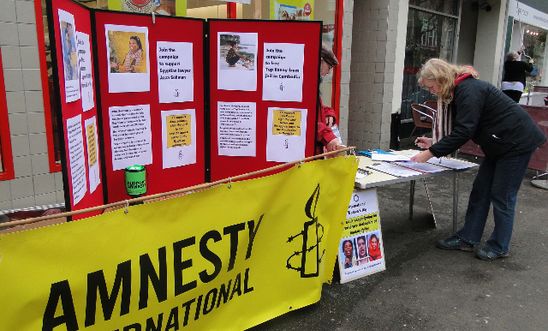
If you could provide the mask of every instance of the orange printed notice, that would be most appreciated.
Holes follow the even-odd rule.
[[[191,114],[178,114],[176,115],[170,115],[166,117],[167,131],[167,148],[186,146],[191,145]]]
[[[274,110],[273,117],[273,135],[301,136],[301,111],[278,110]]]

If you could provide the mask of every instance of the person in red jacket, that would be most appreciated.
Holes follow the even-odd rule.
[[[333,131],[333,126],[336,125],[337,121],[336,115],[334,109],[328,106],[324,105],[320,95],[319,100],[319,110],[317,128],[317,135],[316,139],[320,148],[316,151],[320,153],[325,151],[328,152],[338,150],[346,147]],[[334,66],[338,65],[339,63],[336,57],[332,51],[326,47],[322,45],[321,53],[320,76],[320,83],[322,78],[329,74]]]

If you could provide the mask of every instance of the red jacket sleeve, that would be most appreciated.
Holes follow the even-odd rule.
[[[332,140],[337,138],[333,132],[331,128],[326,125],[326,119],[329,115],[334,118],[334,124],[336,124],[337,120],[335,112],[333,108],[324,105],[320,97],[320,113],[318,117],[317,130],[317,135],[316,140],[325,146]]]

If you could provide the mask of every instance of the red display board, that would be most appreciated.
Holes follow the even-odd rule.
[[[79,65],[80,56],[77,43],[76,32],[85,33],[90,39],[89,55],[92,60],[94,57],[91,45],[92,34],[90,11],[85,7],[68,0],[52,1],[48,8],[50,12],[50,26],[53,26],[54,40],[53,48],[54,60],[54,69],[57,98],[61,102],[57,109],[63,130],[62,166],[65,191],[65,206],[67,210],[78,210],[96,206],[103,204],[103,189],[104,181],[101,169],[100,142],[96,143],[91,139],[91,145],[88,144],[85,121],[95,118],[95,128],[98,128],[97,106],[95,93],[88,94],[89,90],[84,90],[85,95],[75,96],[81,94],[80,75],[84,66],[83,62]],[[93,60],[87,62],[86,74],[91,75],[91,81],[95,81]],[[84,213],[74,216],[73,219],[77,219],[92,216],[101,212]],[[83,98],[93,103],[91,109],[84,111]],[[97,187],[91,192],[90,182],[95,182],[100,181]],[[71,124],[70,131],[68,126],[69,122]],[[92,170],[89,169],[92,162]]]
[[[235,20],[208,20],[209,28],[209,44],[210,138],[210,177],[213,181],[273,166],[282,162],[267,161],[267,133],[273,128],[268,128],[268,108],[273,107],[284,109],[307,109],[304,157],[314,155],[319,76],[319,55],[321,44],[321,22],[307,22]],[[290,58],[294,55],[301,56],[301,51],[292,53],[292,48],[304,46],[304,64],[295,63],[295,67],[303,70],[298,73],[303,75],[301,91],[294,87],[293,92],[303,93],[301,100],[283,101],[263,100],[263,75],[269,71],[263,71],[265,64],[265,43],[268,43],[270,51],[274,50],[273,44],[279,44],[281,53],[286,52]],[[255,155],[228,156],[226,152],[219,153],[219,112],[218,103],[251,103],[255,105],[256,132],[255,143]],[[248,57],[228,69],[225,62],[231,61],[227,58],[227,38],[244,39],[250,36],[254,38],[256,33],[256,40],[248,41]],[[228,80],[244,80],[249,73],[244,70],[248,67],[256,72],[256,87],[251,90],[243,90],[238,86],[227,89],[225,85],[235,85]],[[232,78],[225,80],[222,76],[229,70],[237,70],[240,65],[240,73],[228,73]],[[256,60],[251,57],[256,52]],[[280,58],[282,62],[289,60]],[[273,57],[277,62],[279,58]],[[250,136],[248,131],[245,135]]]
[[[139,105],[148,105],[150,112],[150,122],[152,149],[152,159],[150,164],[145,164],[147,176],[147,194],[161,193],[205,182],[204,109],[204,56],[203,52],[204,34],[204,20],[166,17],[103,11],[95,11],[95,31],[98,73],[100,84],[99,91],[103,125],[104,159],[107,188],[107,202],[113,202],[131,198],[126,194],[124,170],[118,169],[114,155],[117,147],[112,145],[111,126],[115,123],[111,116],[111,108]],[[193,96],[191,101],[180,102],[160,103],[158,80],[158,63],[163,60],[157,58],[157,46],[159,42],[179,43],[192,44],[192,62]],[[110,53],[114,52],[112,44],[115,37],[107,34],[114,29],[131,31],[137,29],[142,32],[133,34],[140,36],[140,43],[148,57],[146,65],[149,76],[149,89],[138,92],[124,92],[124,83],[113,81],[113,59],[120,62],[119,66],[130,63],[123,57],[127,49],[115,59]],[[194,110],[195,118],[195,133],[196,161],[190,164],[165,168],[163,160],[163,150],[162,111]],[[138,74],[126,84],[141,84],[142,74]]]

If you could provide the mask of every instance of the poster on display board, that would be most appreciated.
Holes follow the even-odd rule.
[[[386,269],[377,195],[376,189],[368,190],[354,190],[349,205],[338,250],[338,255],[340,275],[340,282],[345,283]]]
[[[270,19],[279,20],[314,20],[314,0],[270,0]]]
[[[257,91],[257,53],[258,33],[219,32],[217,49],[218,51],[218,90],[225,90]]]
[[[60,37],[61,44],[62,58],[65,87],[65,102],[72,102],[78,100],[80,97],[80,93],[78,65],[78,60],[76,40],[76,27],[74,17],[72,14],[64,10],[59,9],[58,11],[61,39]]]
[[[145,92],[150,90],[150,67],[149,54],[148,31],[148,27],[107,24],[105,27],[105,34],[107,45],[107,57],[109,65],[108,85],[110,93],[139,92]]]
[[[95,74],[95,51],[92,46],[94,37],[92,31],[90,9],[80,4],[70,0],[58,0],[54,1],[46,1],[47,10],[52,16],[48,28],[51,33],[51,38],[53,87],[50,92],[58,103],[58,107],[54,107],[60,128],[58,131],[60,143],[65,147],[60,155],[64,189],[64,198],[66,211],[75,211],[98,206],[104,204],[103,176],[99,156],[101,148],[101,142],[96,135],[98,122],[95,88],[96,79]],[[97,210],[70,216],[69,220],[76,220],[96,215],[102,211]]]
[[[186,16],[187,4],[187,0],[108,0],[108,9],[128,12],[148,14],[154,12],[159,15],[172,16]]]

